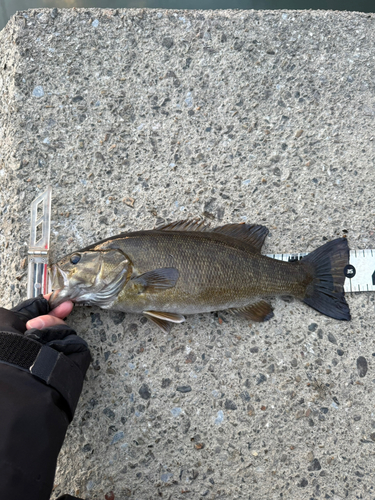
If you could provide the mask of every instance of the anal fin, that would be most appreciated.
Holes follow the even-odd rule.
[[[182,314],[164,312],[152,311],[144,311],[143,313],[147,318],[153,322],[165,333],[169,333],[174,322],[175,323],[181,323],[185,321],[185,317]]]
[[[233,308],[228,310],[232,313],[237,314],[249,320],[257,322],[262,322],[266,321],[270,319],[274,316],[272,306],[264,300],[259,301],[251,304],[240,308]]]

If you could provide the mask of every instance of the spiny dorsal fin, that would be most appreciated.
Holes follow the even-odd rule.
[[[260,301],[241,308],[235,308],[229,309],[229,312],[240,315],[241,316],[248,320],[259,322],[267,321],[273,317],[273,310],[272,306],[265,301],[261,299]]]
[[[211,232],[225,234],[245,242],[252,246],[252,247],[260,252],[265,239],[268,234],[268,229],[264,226],[252,224],[239,223],[235,224],[229,224],[211,229]]]
[[[210,224],[205,221],[206,220],[200,219],[194,219],[188,220],[176,221],[156,227],[156,230],[169,231],[196,231],[205,232],[209,231]]]

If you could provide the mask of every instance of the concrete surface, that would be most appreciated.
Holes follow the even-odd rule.
[[[8,307],[26,296],[25,256],[29,234],[29,204],[50,182],[53,187],[52,245],[56,257],[121,231],[152,227],[158,222],[204,215],[216,224],[246,220],[267,225],[271,230],[264,252],[310,251],[328,240],[346,234],[352,248],[375,248],[374,219],[375,15],[317,11],[188,11],[67,9],[19,12],[0,34],[0,60],[1,298]],[[78,307],[68,320],[91,345],[93,358],[80,404],[59,459],[53,499],[64,491],[88,499],[304,499],[374,499],[375,395],[374,294],[348,296],[353,318],[348,324],[332,320],[297,302],[274,301],[275,317],[266,324],[252,324],[224,313],[193,316],[166,336],[140,317]]]

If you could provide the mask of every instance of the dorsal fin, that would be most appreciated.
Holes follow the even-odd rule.
[[[176,221],[156,227],[156,230],[169,231],[196,231],[205,232],[210,231],[210,224],[204,220],[195,218],[197,219]]]
[[[210,223],[207,222],[201,219],[194,219],[188,220],[177,221],[156,227],[156,230],[169,231],[188,231],[209,232],[223,234],[240,240],[252,246],[253,249],[260,252],[265,239],[269,231],[265,226],[253,224],[239,223],[228,224],[214,228],[210,228]]]
[[[211,229],[212,232],[217,233],[225,234],[240,240],[249,244],[256,250],[260,252],[265,239],[268,234],[268,229],[264,226],[252,224],[238,223],[236,224],[229,224]]]

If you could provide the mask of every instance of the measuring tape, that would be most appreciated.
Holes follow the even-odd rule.
[[[345,280],[344,287],[345,292],[358,292],[375,291],[375,249],[366,249],[364,250],[351,250],[349,253],[349,264],[344,269]],[[308,253],[297,253],[295,254],[269,254],[266,256],[279,260],[290,262],[302,259]]]

